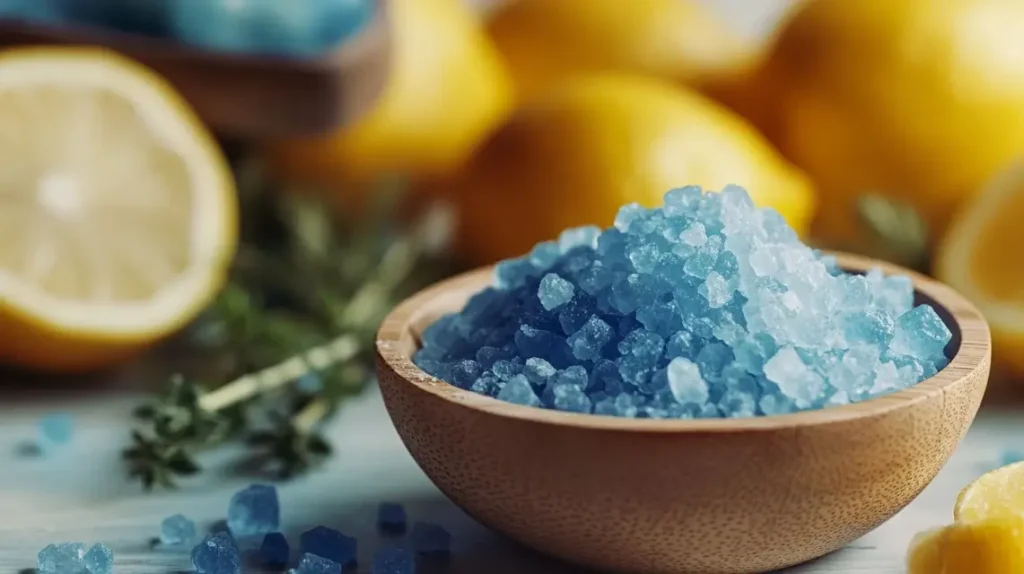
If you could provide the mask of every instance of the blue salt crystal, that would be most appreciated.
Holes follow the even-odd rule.
[[[688,404],[703,405],[709,398],[709,389],[707,383],[702,376],[697,365],[685,358],[677,357],[670,362],[666,369],[669,389],[677,401],[681,404]]]
[[[300,537],[300,549],[305,554],[311,554],[328,559],[345,567],[355,566],[357,551],[357,542],[355,538],[348,537],[336,530],[323,526],[318,526],[303,533]]]
[[[241,574],[241,556],[235,539],[229,533],[218,533],[206,536],[199,544],[194,547],[191,553],[191,559],[193,567],[198,574]]]
[[[422,522],[418,522],[414,524],[410,537],[411,542],[414,550],[417,554],[436,557],[445,557],[450,553],[451,541],[451,537],[448,531],[439,525],[431,523]]]
[[[384,548],[375,553],[372,561],[371,574],[415,574],[416,568],[416,564],[415,555],[408,550],[401,548]]]
[[[405,531],[407,526],[407,516],[405,508],[401,504],[384,502],[379,505],[377,523],[380,530],[387,533],[401,533]]]
[[[287,566],[290,558],[290,546],[284,534],[277,532],[266,533],[261,543],[260,550],[260,556],[265,566],[274,569],[279,569]]]
[[[920,306],[901,315],[896,321],[895,332],[890,347],[890,351],[903,355],[907,355],[920,359],[924,359],[940,355],[951,339],[951,332],[931,306]]]
[[[84,543],[58,543],[47,545],[37,554],[37,574],[80,574],[86,570],[85,557],[86,552]]]
[[[99,543],[92,546],[85,555],[83,560],[88,574],[110,574],[113,569],[114,555],[111,549],[104,544]]]
[[[461,313],[441,318],[425,331],[413,361],[426,371],[463,388],[515,403],[569,411],[646,418],[706,418],[774,415],[862,400],[917,384],[949,363],[943,349],[952,336],[931,307],[914,307],[910,278],[886,276],[875,270],[859,277],[837,270],[834,259],[804,246],[776,210],[756,208],[744,190],[731,185],[720,193],[706,193],[694,186],[667,192],[662,208],[647,209],[635,204],[622,207],[611,229],[566,230],[558,240],[537,245],[526,257],[498,264],[494,286],[473,297]]]
[[[516,375],[507,381],[498,394],[496,398],[507,402],[530,406],[540,406],[541,402],[534,391],[527,378],[523,375]]]
[[[74,431],[74,422],[71,416],[65,413],[52,413],[43,417],[39,423],[39,430],[44,446],[61,445],[68,443],[72,438]]]
[[[600,357],[603,349],[613,337],[612,329],[605,321],[594,315],[574,333],[568,337],[567,342],[574,357],[579,360],[593,360]]]
[[[230,501],[227,514],[227,524],[230,531],[235,537],[244,537],[264,534],[279,531],[280,511],[276,486],[269,485],[253,484],[233,495]]]
[[[297,568],[295,570],[295,574],[341,574],[343,567],[342,565],[334,561],[324,557],[306,552],[302,557]]]
[[[175,514],[164,519],[161,524],[160,533],[160,542],[165,545],[177,545],[190,542],[195,537],[197,532],[195,523],[191,520],[181,514]]]

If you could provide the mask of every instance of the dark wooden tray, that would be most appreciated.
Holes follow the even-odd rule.
[[[389,71],[390,33],[386,0],[379,0],[374,19],[356,35],[334,50],[318,58],[308,59],[214,53],[190,47],[167,39],[83,26],[47,26],[7,20],[0,21],[0,46],[52,44],[101,46],[111,48],[138,60],[165,76],[192,104],[199,114],[218,135],[231,138],[264,139],[286,136],[310,135],[327,132],[360,116],[373,105],[383,88]]]

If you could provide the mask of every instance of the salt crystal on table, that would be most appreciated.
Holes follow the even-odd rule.
[[[43,443],[42,447],[67,444],[71,439],[74,432],[74,422],[71,416],[65,413],[52,413],[43,417],[39,423],[39,432]]]
[[[276,532],[265,534],[260,547],[260,555],[264,564],[271,568],[280,569],[287,565],[290,557],[290,547],[286,538],[282,533]]]
[[[566,230],[558,240],[539,244],[526,256],[497,264],[495,285],[472,297],[462,312],[442,317],[425,330],[413,361],[428,373],[463,388],[517,404],[575,412],[631,417],[684,418],[767,416],[850,403],[901,390],[931,376],[950,362],[943,351],[953,336],[936,311],[925,304],[914,308],[912,283],[907,277],[887,276],[876,270],[857,276],[836,268],[835,259],[805,246],[777,211],[757,208],[743,189],[729,185],[719,193],[704,193],[696,186],[668,191],[662,207],[648,209],[634,203],[621,208],[611,229]]]
[[[181,514],[175,514],[164,519],[161,524],[160,535],[160,542],[165,545],[177,545],[189,542],[196,536],[196,526],[194,522]]]
[[[348,537],[336,530],[323,526],[318,526],[303,533],[300,537],[300,544],[301,552],[326,558],[345,567],[356,565],[357,549],[357,542],[355,538]]]
[[[235,539],[229,533],[219,533],[206,536],[199,544],[194,547],[191,553],[191,559],[194,569],[199,574],[241,574],[241,556]]]
[[[279,530],[280,510],[276,487],[269,485],[254,484],[234,494],[230,500],[227,516],[227,525],[233,535],[237,537],[244,537],[269,533]]]
[[[294,571],[295,574],[341,574],[342,570],[342,565],[334,561],[324,557],[306,552],[302,557],[297,568]]]
[[[48,545],[37,554],[37,574],[80,574],[87,569],[85,562],[85,545],[81,543],[57,543]]]
[[[419,554],[438,557],[442,557],[446,556],[450,553],[451,541],[451,536],[449,532],[439,525],[425,522],[417,522],[413,527],[410,537],[415,552]]]
[[[114,555],[110,548],[103,544],[96,544],[84,555],[84,561],[88,574],[111,574],[113,567]]]
[[[406,549],[400,548],[386,548],[380,550],[374,554],[371,570],[371,574],[414,574],[416,569],[416,563],[414,554]]]
[[[401,533],[405,531],[407,526],[407,517],[405,509],[401,504],[393,503],[381,503],[378,508],[378,516],[377,523],[380,530],[387,533]]]

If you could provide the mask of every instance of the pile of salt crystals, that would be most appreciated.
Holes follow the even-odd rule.
[[[496,267],[495,284],[472,297],[461,312],[440,318],[423,333],[423,346],[412,359],[425,372],[457,386],[510,402],[574,412],[631,417],[668,418],[743,417],[780,414],[855,402],[908,387],[935,374],[949,362],[943,351],[952,335],[931,306],[913,306],[913,289],[909,277],[846,273],[836,268],[834,260],[805,246],[775,210],[755,207],[744,189],[730,185],[717,194],[692,186],[667,192],[662,208],[646,209],[634,203],[621,208],[611,229],[584,227],[565,231],[558,240],[540,243],[525,257],[504,261]]]

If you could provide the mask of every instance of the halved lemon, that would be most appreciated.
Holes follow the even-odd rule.
[[[112,52],[90,48],[27,48],[0,53],[0,360],[49,371],[76,371],[105,366],[138,351],[183,326],[208,304],[223,284],[237,241],[237,202],[231,173],[217,144],[188,105],[166,81],[144,67]]]
[[[994,346],[994,356],[997,366],[1019,375],[1024,375],[1024,267],[1019,256],[1024,247],[1024,160],[1005,169],[991,180],[975,197],[962,207],[947,230],[936,252],[935,275],[973,301],[983,313],[990,324]]]
[[[958,521],[977,521],[987,519],[1005,517],[1024,517],[1024,462],[1018,462],[986,473],[961,490],[954,507],[954,519]]]

